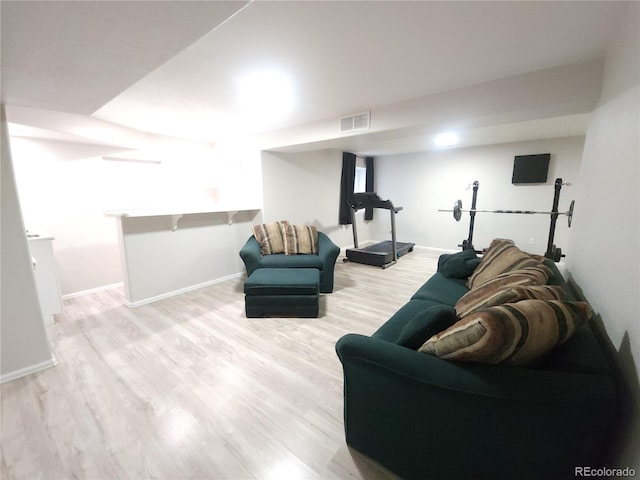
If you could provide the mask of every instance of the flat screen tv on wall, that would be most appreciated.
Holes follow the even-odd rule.
[[[515,156],[512,179],[512,184],[521,184],[546,183],[550,158],[550,153],[544,153],[546,154],[524,155]]]

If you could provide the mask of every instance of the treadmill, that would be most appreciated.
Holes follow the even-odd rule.
[[[352,226],[354,241],[354,248],[346,250],[346,257],[344,261],[348,261],[386,268],[396,263],[398,258],[408,253],[413,251],[414,243],[396,242],[395,214],[402,210],[402,207],[395,207],[390,200],[382,200],[375,192],[366,192],[364,193],[354,193],[352,199],[348,201],[351,211]],[[391,223],[391,231],[392,237],[391,241],[384,241],[361,248],[358,247],[357,231],[355,217],[355,213],[359,210],[369,208],[385,209],[390,211]]]

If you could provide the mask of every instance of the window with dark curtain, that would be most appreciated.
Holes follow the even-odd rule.
[[[365,157],[366,177],[366,192],[374,192],[374,157]],[[366,208],[364,220],[372,220],[373,216],[374,208]]]
[[[356,155],[348,152],[343,152],[342,173],[341,177],[339,207],[339,225],[346,225],[351,224],[351,210],[348,202],[353,196],[356,165]]]

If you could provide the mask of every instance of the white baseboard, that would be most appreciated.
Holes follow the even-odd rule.
[[[57,362],[54,355],[50,359],[46,361],[16,370],[12,372],[9,372],[0,376],[0,383],[4,383],[13,380],[38,372],[57,365]]]
[[[460,249],[451,249],[435,247],[423,246],[416,245],[415,247],[414,245],[414,249],[436,251],[444,253],[455,253],[461,251]]]
[[[120,282],[120,283],[111,284],[86,290],[75,292],[68,294],[62,295],[62,299],[65,300],[74,298],[86,295],[97,293],[117,288],[122,288],[124,283]]]
[[[128,307],[133,308],[178,295],[223,282],[229,280],[241,277],[245,273],[241,272],[230,275],[205,282],[180,289],[155,296],[144,299],[131,302],[127,300],[126,304]]]

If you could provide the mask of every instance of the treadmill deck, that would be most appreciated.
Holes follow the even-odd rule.
[[[361,248],[356,249],[354,248],[346,250],[346,256],[348,261],[375,266],[386,267],[396,262],[393,257],[392,246],[392,241],[384,241]],[[396,249],[398,258],[412,251],[415,243],[396,242]]]

